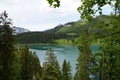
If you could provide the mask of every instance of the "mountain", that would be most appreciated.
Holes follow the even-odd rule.
[[[97,22],[101,21],[105,21],[106,22],[110,20],[109,17],[110,16],[102,15],[103,16],[99,16],[93,19],[94,20],[90,22],[92,23],[85,22],[81,20],[79,20],[75,22],[70,22],[66,23],[63,25],[59,25],[52,29],[50,29],[43,32],[52,33],[56,33],[54,34],[61,33],[74,33],[78,34],[79,33],[87,26],[91,26],[92,25],[93,26],[97,24]]]
[[[56,28],[46,30],[42,32],[49,33],[55,33],[60,30],[60,29],[64,27],[64,25],[59,25],[55,27]]]
[[[21,34],[21,33],[30,32],[30,30],[24,28],[13,26],[14,27],[10,27],[13,29],[14,35]],[[3,25],[0,25],[0,29],[2,26]]]
[[[14,32],[15,35],[20,34],[26,32],[30,32],[30,30],[23,28],[14,26],[11,28],[15,31]]]
[[[69,37],[74,37],[72,38],[80,36],[81,32],[87,27],[91,26],[91,28],[95,26],[98,22],[102,21],[109,22],[110,21],[110,17],[106,15],[101,15],[103,16],[98,16],[91,21],[92,22],[87,22],[80,20],[74,22],[70,22],[66,23],[63,25],[59,25],[52,29],[50,29],[43,32],[48,33],[53,33],[60,36],[60,35],[64,36],[62,35],[67,35]]]
[[[33,32],[23,33],[19,35],[17,35],[17,37],[20,41],[18,42],[25,41],[22,43],[43,43],[52,42],[56,42],[56,40],[61,40],[61,39],[69,41],[70,39],[73,43],[77,37],[78,38],[81,34],[82,31],[86,29],[86,27],[91,27],[92,30],[97,33],[102,31],[100,30],[102,29],[93,30],[93,26],[94,27],[100,23],[101,21],[105,21],[106,23],[110,21],[111,20],[109,16],[103,15],[101,16],[99,16],[95,18],[90,22],[87,22],[80,20],[74,22],[70,22],[60,25],[56,26],[55,28],[51,29],[41,32]]]
[[[52,29],[49,29],[43,32],[50,33],[56,33],[60,30],[66,27],[68,27],[72,26],[75,22],[69,22],[67,23],[63,24],[65,25],[61,24]]]

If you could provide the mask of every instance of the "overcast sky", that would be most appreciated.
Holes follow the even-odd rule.
[[[64,24],[64,23],[72,21],[76,21],[80,19],[80,16],[78,12],[77,13],[77,8],[80,4],[80,0],[61,0],[61,4],[60,8],[51,8],[47,2],[47,0],[0,0],[0,12],[3,12],[5,9],[7,12],[9,17],[13,19],[14,24],[13,25],[18,27],[22,27],[28,29],[32,31],[41,31],[52,28],[60,24]],[[106,5],[105,9],[107,9],[103,12],[106,14],[110,13],[111,10]]]

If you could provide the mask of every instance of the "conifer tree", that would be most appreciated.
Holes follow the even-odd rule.
[[[45,78],[45,80],[53,80],[56,79],[56,80],[61,80],[61,72],[60,72],[60,67],[59,67],[59,64],[54,53],[53,52],[51,48],[49,48],[46,54],[47,57],[46,57],[46,62],[43,64],[43,75],[42,75],[42,80],[44,80],[44,78]],[[50,71],[49,74],[48,71]],[[45,75],[47,78],[45,78]],[[49,70],[49,69],[51,69]],[[51,70],[51,71],[50,70]]]
[[[59,78],[59,74],[57,70],[56,72],[56,68],[53,66],[49,64],[48,63],[46,68],[44,68],[44,69],[42,77],[42,80],[60,80]]]
[[[77,43],[78,45],[78,49],[79,47],[80,54],[77,60],[78,61],[77,68],[76,67],[77,71],[75,77],[76,80],[89,80],[90,79],[89,76],[89,69],[90,57],[91,53],[90,46],[91,45],[90,42],[90,33],[87,31],[89,31],[87,27],[83,32],[80,38]]]
[[[10,18],[8,18],[8,15],[5,10],[1,15],[0,13],[0,80],[11,80],[12,68],[11,67],[14,60],[14,48],[13,44],[14,40],[13,35],[12,36],[13,31],[10,27],[12,23]]]
[[[21,55],[20,59],[21,67],[21,80],[33,80],[33,70],[32,57],[32,52],[30,52],[28,47],[27,46],[26,44],[25,46],[20,49],[20,53]]]
[[[26,44],[24,47],[20,48],[20,52],[21,58],[20,56],[21,68],[21,79],[24,80],[32,80],[37,78],[35,77],[39,77],[36,79],[40,80],[40,78],[42,74],[42,70],[39,59],[38,58],[36,54],[35,55],[35,51],[33,54],[30,50],[29,52],[29,49]]]
[[[20,55],[17,48],[16,47],[14,51],[15,55],[13,63],[12,61],[11,70],[12,68],[11,80],[21,80],[20,77],[20,69],[21,71],[20,67],[21,69],[20,62]]]
[[[66,62],[66,60],[64,60],[62,67],[62,80],[72,80],[71,71],[70,62]]]
[[[32,60],[33,66],[33,73],[34,77],[36,80],[40,80],[42,76],[42,69],[39,58],[38,57],[34,51],[33,56],[33,62]]]

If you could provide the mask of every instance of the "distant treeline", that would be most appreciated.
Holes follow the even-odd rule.
[[[67,35],[67,33],[59,33],[55,34],[51,33],[39,32],[27,32],[25,33],[24,33],[16,35],[15,36],[17,40],[16,44],[17,43],[21,43],[22,44],[26,43],[30,44],[35,43],[54,43],[54,40],[61,39],[71,39],[74,37],[70,35]]]
[[[54,38],[54,34],[45,33],[41,32],[28,32],[24,33],[16,35],[17,42],[20,43],[51,43]]]

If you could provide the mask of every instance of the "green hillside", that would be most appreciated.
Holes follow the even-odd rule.
[[[56,32],[59,33],[80,33],[78,32],[82,29],[80,28],[86,24],[82,21],[75,21],[77,22],[73,22],[75,23],[71,25],[72,24],[65,24],[63,28],[62,28],[58,31]]]
[[[85,27],[89,26],[93,26],[97,24],[97,23],[101,21],[105,21],[106,22],[110,20],[109,17],[110,16],[103,15],[101,16],[99,16],[93,19],[94,20],[90,22],[92,23],[88,23],[81,20],[74,22],[70,22],[63,25],[56,26],[55,28],[48,30],[44,31],[44,32],[57,34],[60,33],[68,33],[66,34],[70,33],[74,33],[79,34]]]
[[[97,25],[98,25],[98,23],[102,21],[109,22],[110,20],[109,16],[101,15],[103,16],[99,16],[93,19],[93,21],[89,22],[91,23],[85,22],[81,20],[74,22],[69,22],[63,25],[59,25],[52,29],[47,30],[42,32],[29,32],[20,34],[16,36],[18,40],[19,43],[50,43],[54,42],[52,43],[56,42],[59,43],[60,41],[60,43],[64,42],[66,43],[67,41],[71,43],[72,42],[68,40],[72,40],[73,43],[77,37],[78,38],[83,30],[87,27],[91,27],[91,28]],[[99,31],[101,30],[97,30],[95,31]]]

